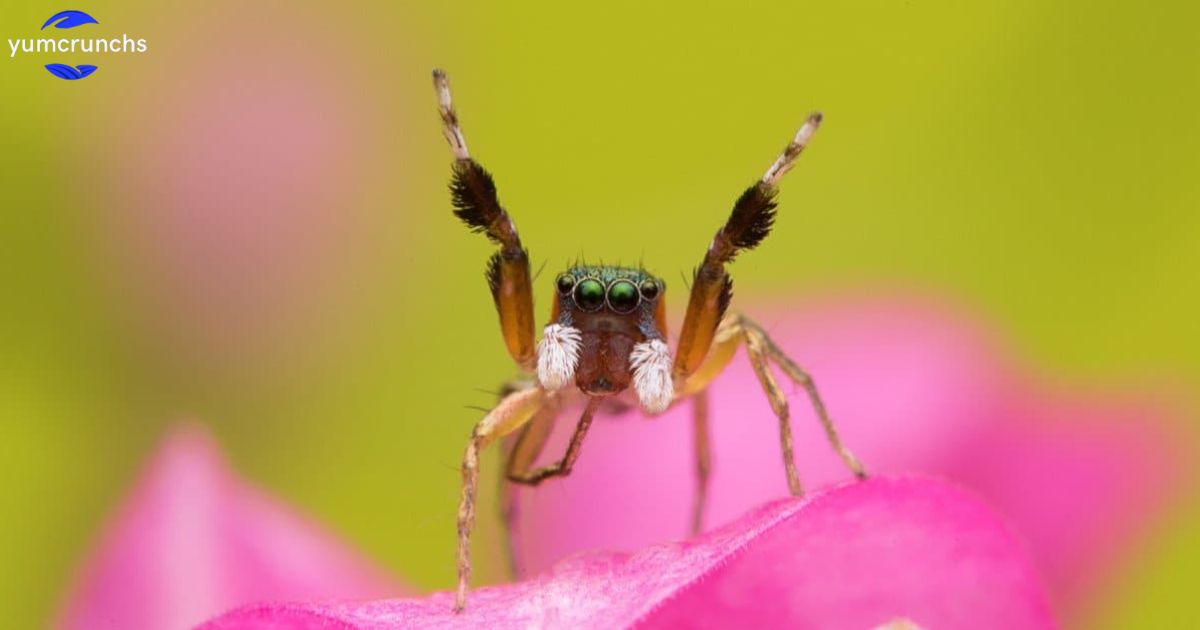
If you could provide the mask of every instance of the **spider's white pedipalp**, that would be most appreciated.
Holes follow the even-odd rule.
[[[674,396],[674,385],[671,373],[672,360],[666,343],[658,339],[652,339],[635,345],[630,357],[630,364],[634,374],[634,387],[640,403],[644,410],[650,413],[660,413],[668,407]]]
[[[550,391],[558,390],[571,382],[574,377],[579,358],[581,335],[579,329],[558,324],[551,324],[545,327],[542,338],[537,345],[537,371],[538,379],[543,388]]]

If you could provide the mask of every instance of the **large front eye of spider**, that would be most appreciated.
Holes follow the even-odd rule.
[[[557,291],[561,295],[566,295],[570,294],[575,285],[575,279],[572,275],[563,273],[557,277],[556,282]]]
[[[660,290],[659,284],[656,281],[647,279],[640,284],[640,291],[642,298],[648,301],[653,301],[658,297]]]
[[[593,311],[597,310],[603,306],[605,299],[605,293],[604,286],[597,280],[593,278],[586,278],[574,286],[574,300],[577,306],[586,311]]]
[[[612,283],[608,290],[608,302],[613,311],[620,313],[628,313],[632,311],[637,307],[639,300],[639,292],[632,282],[625,280],[619,280]]]

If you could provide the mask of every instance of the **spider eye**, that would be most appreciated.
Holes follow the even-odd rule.
[[[618,280],[611,285],[608,290],[608,303],[613,310],[619,313],[627,313],[633,311],[638,305],[639,297],[637,288],[630,282],[626,280]]]
[[[652,280],[644,280],[640,286],[640,291],[643,298],[648,301],[652,301],[658,297],[660,289],[658,283]]]
[[[556,283],[557,289],[560,295],[568,295],[575,286],[575,278],[569,274],[562,274],[557,277]]]
[[[604,304],[605,296],[604,286],[597,280],[592,278],[588,278],[579,282],[574,289],[574,300],[577,306],[587,311],[593,311],[597,310]]]

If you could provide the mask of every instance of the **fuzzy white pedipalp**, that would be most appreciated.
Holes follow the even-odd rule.
[[[634,387],[640,403],[645,411],[654,414],[664,411],[670,404],[674,395],[674,385],[671,373],[671,358],[667,344],[661,340],[653,339],[635,345],[630,357],[630,364],[634,373]]]
[[[558,390],[571,382],[574,377],[579,357],[581,334],[577,328],[556,324],[546,326],[537,347],[537,371],[538,379],[543,388],[550,391]]]

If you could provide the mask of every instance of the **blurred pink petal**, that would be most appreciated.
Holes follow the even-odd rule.
[[[1176,479],[1182,478],[1181,464],[1183,457],[1159,421],[1163,412],[1145,401],[1119,401],[1110,396],[1094,400],[1078,395],[1050,397],[1035,395],[1015,402],[1007,417],[1012,420],[980,430],[966,447],[942,467],[943,472],[980,492],[1025,535],[1057,601],[1075,602],[1107,572],[1154,513],[1168,501]]]
[[[847,443],[874,473],[925,472],[948,476],[972,487],[1013,519],[1022,535],[1032,541],[1036,564],[1050,576],[1056,603],[1068,608],[1081,583],[1159,509],[1171,478],[1161,462],[1169,457],[1162,431],[1142,431],[1158,426],[1162,412],[1145,405],[1126,418],[1138,424],[1101,421],[1110,405],[1101,397],[1078,406],[1048,405],[987,331],[950,304],[910,297],[848,298],[836,302],[757,314],[779,343],[813,374]],[[633,413],[597,423],[570,478],[520,492],[520,550],[526,569],[535,572],[581,550],[632,549],[686,535],[694,489],[690,404],[684,404],[653,420]],[[775,419],[742,352],[711,389],[713,466],[707,527],[725,524],[748,507],[787,493]],[[829,447],[801,389],[789,386],[799,470],[808,489],[850,477]],[[562,417],[542,461],[559,457],[576,417]],[[1071,534],[1082,523],[1089,523],[1087,535]]]
[[[450,613],[452,594],[442,593],[426,598],[354,603],[259,605],[237,610],[202,626],[206,630],[281,628],[424,628],[486,627],[491,629],[539,627],[585,628],[644,627],[729,627],[863,629],[904,617],[926,628],[1055,628],[1035,572],[1019,543],[991,510],[973,496],[940,481],[919,478],[875,479],[758,507],[723,529],[686,542],[658,545],[631,554],[598,554],[567,560],[536,580],[475,591],[461,617]]]
[[[109,159],[110,143],[97,143],[93,161],[107,170],[102,184],[113,195],[101,218],[99,244],[116,267],[108,271],[119,303],[129,310],[141,337],[154,337],[147,349],[163,349],[165,357],[189,366],[212,366],[211,374],[252,374],[267,361],[274,370],[290,363],[279,355],[310,351],[322,331],[348,312],[347,302],[359,287],[371,246],[371,217],[361,208],[378,156],[380,128],[390,117],[381,115],[377,82],[365,81],[345,38],[354,36],[308,12],[284,11],[266,4],[218,0],[178,21],[182,28],[161,34],[177,42],[146,69],[157,74],[115,115],[111,142],[121,142],[122,160]],[[212,38],[207,46],[193,40],[201,32]]]
[[[220,612],[245,603],[276,599],[376,597],[403,591],[390,579],[330,536],[257,489],[245,485],[227,466],[210,436],[197,425],[175,429],[144,472],[83,569],[58,625],[70,629],[105,628],[165,630],[190,627]]]

